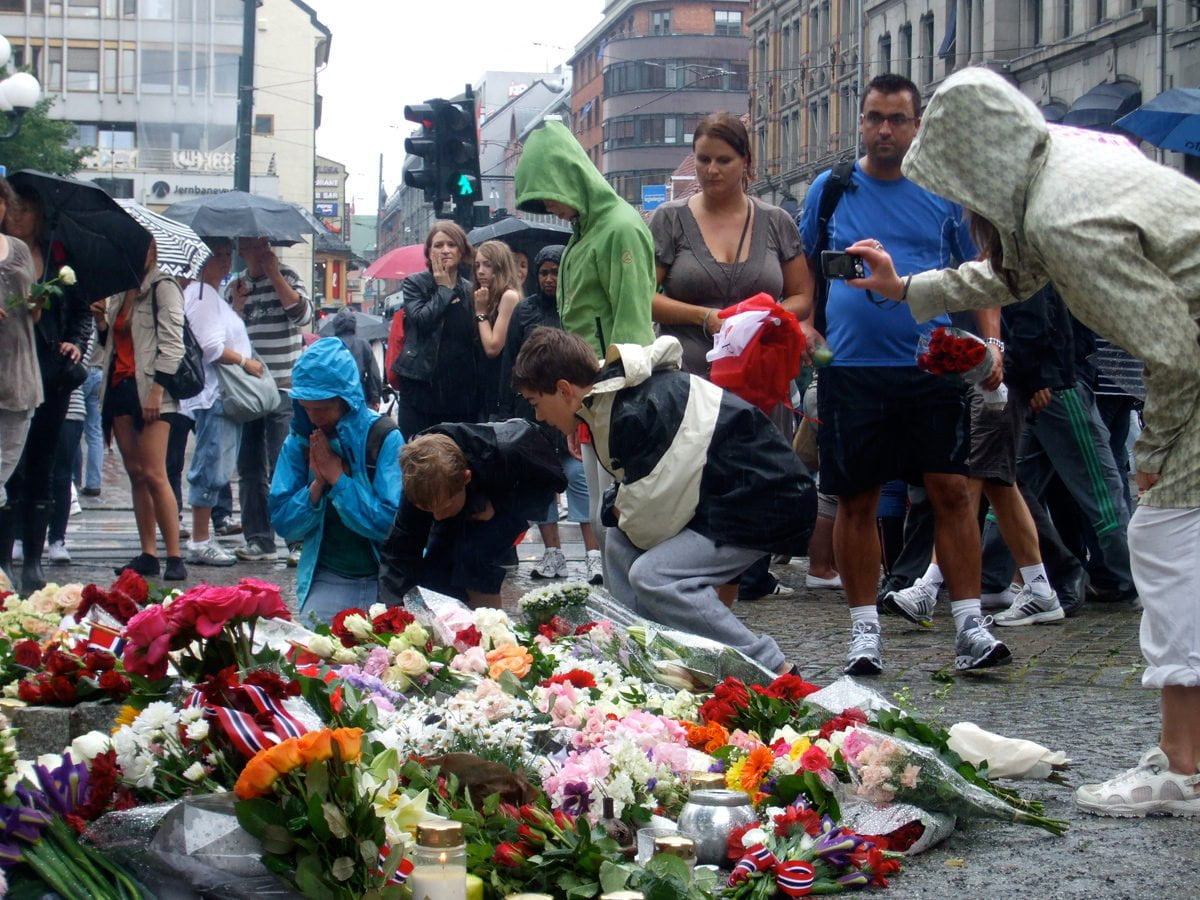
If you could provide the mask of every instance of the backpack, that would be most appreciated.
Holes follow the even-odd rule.
[[[189,326],[185,314],[183,328],[184,354],[175,373],[169,375],[160,373],[156,377],[173,398],[178,401],[193,398],[203,391],[205,383],[203,352]],[[156,335],[158,330],[158,321],[157,286],[161,281],[170,279],[157,279],[152,286],[152,310]]]
[[[404,344],[404,310],[402,306],[394,314],[389,330],[385,360],[385,375],[387,384],[395,390],[400,390],[400,377],[396,367],[402,353]]]
[[[851,175],[856,163],[852,159],[835,164],[830,171],[830,176],[823,188],[818,206],[818,234],[816,243],[811,252],[805,253],[814,277],[813,328],[823,336],[826,329],[826,309],[829,286],[828,279],[823,276],[820,264],[821,252],[828,249],[829,239],[828,228],[830,220],[840,200],[851,184]]]
[[[369,482],[373,484],[377,468],[378,457],[384,442],[390,433],[400,430],[397,422],[389,416],[380,415],[372,424],[369,430],[366,443],[366,470]]]

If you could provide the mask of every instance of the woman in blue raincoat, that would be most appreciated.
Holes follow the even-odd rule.
[[[348,606],[366,609],[378,599],[379,547],[387,536],[396,515],[402,488],[399,455],[404,440],[394,422],[367,407],[354,357],[336,337],[316,341],[296,363],[290,395],[295,404],[291,431],[283,446],[272,481],[269,504],[273,528],[289,542],[304,541],[297,577],[297,596],[302,617],[329,623],[335,614]]]

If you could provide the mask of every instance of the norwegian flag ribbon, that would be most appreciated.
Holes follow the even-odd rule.
[[[253,685],[244,685],[240,688],[251,700],[255,706],[260,712],[269,714],[273,718],[276,728],[283,738],[290,738],[302,736],[307,730],[303,725],[260,687]]]
[[[227,707],[211,706],[207,709],[212,713],[226,734],[242,754],[248,758],[252,757],[261,750],[278,743],[278,739],[273,737],[262,731],[250,715]]]
[[[414,868],[412,861],[402,857],[395,871],[388,879],[388,884],[404,885]],[[375,874],[381,877],[385,873],[392,847],[386,846],[379,852],[379,861],[380,867]]]
[[[754,845],[746,850],[746,854],[736,864],[729,878],[729,885],[734,886],[747,879],[751,873],[762,872],[774,868],[778,862],[778,858],[762,843]]]
[[[778,863],[775,868],[775,874],[777,885],[780,891],[789,897],[797,897],[804,896],[810,893],[815,879],[815,870],[811,862],[800,860],[789,860]]]

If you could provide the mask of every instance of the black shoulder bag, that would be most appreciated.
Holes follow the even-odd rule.
[[[183,327],[184,354],[174,374],[156,373],[155,380],[165,388],[175,400],[184,400],[197,396],[204,389],[205,379],[203,353],[188,324],[185,315]],[[153,317],[156,334],[158,330],[157,286],[159,282],[155,281],[151,287]]]

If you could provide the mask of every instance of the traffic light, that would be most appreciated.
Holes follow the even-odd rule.
[[[444,100],[434,99],[422,104],[406,105],[404,109],[405,119],[419,124],[423,127],[418,135],[404,139],[405,153],[421,158],[422,166],[418,169],[408,169],[403,173],[406,186],[423,189],[425,202],[438,203],[442,198],[442,179],[439,164],[439,135],[438,126],[442,108],[447,105]]]
[[[479,153],[474,96],[469,89],[465,99],[443,103],[436,129],[437,154],[440,168],[440,180],[444,193],[454,201],[457,215],[462,209],[472,207],[476,200],[481,199]]]

